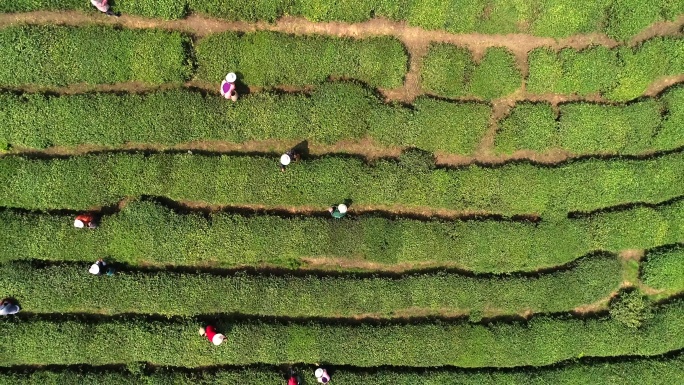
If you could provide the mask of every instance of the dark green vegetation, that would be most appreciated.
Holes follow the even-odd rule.
[[[421,70],[421,78],[423,89],[428,92],[441,96],[452,98],[463,97],[476,97],[488,100],[510,94],[522,86],[522,75],[515,62],[515,58],[510,52],[503,48],[491,48],[487,50],[483,58],[476,64],[473,59],[471,52],[467,49],[447,44],[433,44],[428,52]]]
[[[14,146],[34,148],[88,144],[118,146],[128,142],[153,143],[160,145],[174,145],[199,140],[216,140],[240,143],[255,140],[309,140],[313,143],[331,144],[343,140],[361,139],[369,137],[381,144],[389,146],[412,146],[434,151],[468,154],[473,152],[487,129],[491,108],[483,104],[447,102],[423,97],[419,98],[411,108],[385,104],[372,91],[350,83],[327,83],[318,88],[309,95],[301,94],[262,93],[248,95],[240,99],[240,103],[230,104],[214,95],[206,96],[186,90],[178,90],[140,95],[93,94],[56,96],[0,94],[0,141]]]
[[[580,5],[570,0],[535,0],[522,2],[513,0],[481,0],[463,1],[409,0],[401,2],[383,0],[331,2],[322,2],[314,0],[191,0],[179,1],[163,0],[118,0],[113,9],[122,13],[169,19],[182,18],[190,12],[204,14],[232,20],[245,20],[250,21],[267,20],[272,21],[284,15],[302,16],[313,21],[334,21],[359,22],[379,17],[400,21],[406,20],[409,24],[427,29],[442,29],[457,33],[477,32],[494,34],[529,33],[540,36],[563,37],[582,33],[603,32],[617,39],[627,39],[657,21],[674,19],[678,15],[684,13],[684,6],[681,2],[668,0],[643,1],[635,0],[602,0],[585,2]],[[21,12],[46,9],[53,10],[66,9],[93,10],[87,2],[72,0],[0,0],[0,12]]]
[[[338,276],[315,275],[293,276],[258,275],[239,273],[226,276],[207,274],[186,274],[167,272],[119,272],[115,277],[97,277],[86,273],[89,264],[35,268],[25,262],[0,265],[0,287],[14,295],[25,311],[35,313],[90,313],[105,314],[132,313],[174,315],[196,315],[216,313],[235,313],[262,316],[316,317],[352,317],[366,315],[387,318],[392,316],[474,314],[495,315],[521,313],[527,311],[548,313],[569,311],[584,304],[597,302],[609,296],[621,283],[621,264],[615,256],[582,260],[569,269],[533,277],[471,277],[454,274],[410,274],[399,277],[359,277],[349,274]]]
[[[301,265],[304,259],[334,258],[349,261],[379,263],[387,267],[398,264],[437,266],[450,265],[480,273],[505,273],[519,271],[532,271],[566,264],[595,250],[618,251],[628,249],[643,249],[684,241],[684,203],[664,206],[658,209],[638,208],[626,211],[594,215],[589,218],[531,223],[489,220],[444,222],[403,219],[386,219],[369,216],[362,216],[340,222],[331,221],[327,218],[302,217],[284,218],[269,215],[245,216],[223,213],[212,213],[209,221],[200,215],[178,214],[162,206],[147,202],[132,202],[116,215],[103,217],[101,227],[95,232],[77,231],[72,226],[72,216],[44,215],[26,215],[11,211],[0,213],[0,262],[30,259],[91,263],[96,256],[106,256],[116,261],[139,265],[219,266],[223,267],[256,266],[263,263],[288,267]]]
[[[649,84],[664,76],[684,74],[684,58],[681,54],[684,50],[684,39],[680,37],[671,37],[667,38],[654,38],[641,43],[635,47],[622,46],[612,49],[599,46],[592,47],[579,51],[569,48],[556,52],[546,48],[538,48],[529,53],[529,75],[527,81],[527,90],[532,93],[551,93],[588,95],[599,93],[614,101],[627,101],[637,98],[645,92]]]
[[[680,353],[672,357],[633,358],[618,362],[606,363],[587,360],[551,368],[498,371],[439,369],[430,369],[407,371],[403,368],[370,370],[339,368],[335,370],[335,383],[348,385],[363,384],[394,385],[411,385],[415,384],[436,385],[450,384],[485,385],[491,384],[532,385],[564,384],[585,385],[598,380],[605,384],[626,385],[649,385],[674,384],[684,376],[684,358]],[[47,369],[24,373],[10,372],[0,373],[0,384],[17,385],[56,385],[71,384],[98,385],[104,383],[115,385],[137,385],[142,383],[151,385],[182,384],[192,385],[235,384],[249,385],[280,384],[284,383],[284,373],[280,370],[269,367],[253,367],[246,369],[227,369],[205,370],[201,372],[188,372],[184,370],[160,369],[149,371],[144,366],[132,365],[121,371],[108,370],[98,367],[88,367],[84,371],[70,370]],[[316,383],[313,374],[315,367],[297,366],[296,369],[307,383]]]
[[[50,26],[22,26],[0,29],[0,84],[7,86],[16,86],[28,84],[43,86],[62,86],[75,83],[86,83],[91,84],[135,81],[156,84],[172,82],[180,83],[189,77],[191,69],[187,61],[186,46],[190,41],[179,33],[150,30],[127,30],[90,26],[82,28]]]
[[[507,117],[499,122],[499,130],[495,139],[496,152],[510,154],[516,151],[529,149],[539,152],[546,152],[555,148],[563,149],[579,155],[604,153],[623,154],[637,154],[653,151],[673,150],[684,146],[684,136],[681,131],[684,126],[684,87],[676,87],[666,92],[658,99],[646,99],[623,105],[607,105],[587,103],[568,103],[559,105],[559,117],[556,117],[551,105],[546,103],[524,103],[516,105]]]
[[[642,268],[643,282],[650,287],[671,292],[680,292],[684,291],[684,256],[684,247],[676,247],[650,251],[646,256],[646,260],[643,263]]]
[[[286,173],[277,173],[277,157],[239,156],[215,156],[160,154],[151,155],[117,154],[92,155],[61,159],[28,159],[8,156],[0,159],[0,205],[33,209],[48,209],[53,208],[80,209],[113,204],[127,196],[162,196],[179,201],[200,201],[212,204],[310,205],[322,207],[351,198],[358,205],[388,205],[395,204],[464,210],[479,210],[506,215],[537,214],[564,217],[568,211],[591,211],[611,206],[636,202],[656,203],[681,196],[684,162],[682,154],[676,153],[645,160],[605,160],[591,159],[552,168],[525,164],[512,164],[495,168],[476,166],[453,170],[437,169],[432,171],[405,167],[393,160],[381,160],[371,167],[359,159],[344,157],[329,157],[299,162]]]
[[[225,76],[228,68],[241,75],[239,79],[248,85],[259,86],[295,85],[300,86],[321,83],[331,78],[354,78],[375,87],[385,87],[389,88],[401,86],[407,69],[408,58],[403,45],[398,39],[387,37],[377,37],[359,40],[330,37],[319,35],[293,36],[264,31],[242,34],[231,32],[215,34],[201,40],[196,46],[196,57],[199,65],[197,78],[204,81],[220,82]]]
[[[488,326],[463,322],[455,323],[385,324],[373,326],[369,324],[351,325],[316,323],[267,323],[224,319],[215,325],[227,336],[227,344],[217,349],[196,335],[201,322],[190,320],[157,321],[137,318],[103,319],[96,323],[82,320],[45,321],[30,317],[23,319],[8,319],[0,324],[1,361],[3,365],[42,364],[62,365],[83,363],[98,365],[142,361],[154,364],[192,367],[221,364],[244,365],[256,363],[277,364],[284,362],[326,362],[332,365],[350,365],[362,367],[385,365],[432,367],[451,365],[462,367],[509,367],[529,365],[539,366],[579,357],[611,357],[625,355],[656,355],[684,347],[684,302],[677,301],[656,309],[653,318],[636,330],[612,320],[590,319],[585,320],[563,317],[535,317],[526,324],[494,322]]]

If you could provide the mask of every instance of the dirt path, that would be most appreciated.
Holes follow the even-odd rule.
[[[116,147],[85,144],[70,147],[56,146],[43,149],[14,148],[6,152],[0,152],[0,157],[19,155],[42,158],[61,157],[114,152],[186,152],[215,155],[228,154],[243,155],[258,154],[275,157],[297,145],[301,140],[274,140],[268,140],[237,143],[221,141],[198,141],[169,146],[147,143],[127,143]],[[471,165],[494,166],[517,161],[527,161],[542,165],[554,165],[574,159],[583,158],[588,154],[574,154],[558,148],[545,153],[540,153],[530,150],[521,150],[509,155],[496,155],[488,148],[479,148],[474,155],[463,155],[451,154],[438,151],[435,154],[436,164],[440,167],[462,167]],[[331,145],[308,143],[309,155],[316,157],[328,155],[348,154],[361,157],[370,162],[384,158],[397,158],[405,148],[397,146],[388,146],[380,144],[369,138],[356,141],[341,141]],[[597,153],[588,155],[606,157],[619,157],[614,153]],[[638,157],[656,156],[657,152],[645,152]],[[490,138],[485,140],[494,141],[490,132]]]

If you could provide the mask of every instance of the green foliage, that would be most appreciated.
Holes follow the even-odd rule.
[[[232,32],[216,34],[200,40],[196,45],[196,56],[199,65],[197,79],[219,83],[231,71],[238,73],[240,81],[248,85],[269,87],[281,85],[292,85],[301,86],[324,82],[331,77],[356,79],[375,87],[397,87],[402,85],[408,62],[408,57],[404,47],[397,39],[386,37],[377,37],[358,40],[317,35],[297,36],[261,31],[242,35]]]
[[[213,365],[284,364],[295,362],[325,362],[333,366],[348,365],[362,367],[385,366],[439,367],[447,365],[461,367],[504,367],[548,365],[583,355],[589,357],[611,357],[625,355],[657,355],[684,347],[684,302],[677,301],[657,309],[652,320],[638,329],[633,329],[613,320],[560,318],[545,316],[534,317],[524,325],[499,322],[484,326],[466,322],[368,325],[351,325],[291,322],[287,324],[239,321],[220,317],[214,325],[227,336],[227,342],[218,348],[196,334],[201,322],[181,319],[162,321],[127,317],[103,320],[97,323],[76,320],[48,321],[29,317],[25,319],[8,318],[0,321],[0,358],[3,365],[65,365],[85,363],[92,365],[116,364],[141,361],[160,366],[178,366],[193,367]]]
[[[618,56],[623,64],[621,70],[617,72],[618,86],[607,95],[611,99],[619,101],[627,101],[642,95],[651,83],[664,76],[679,75],[684,73],[684,38],[680,37],[667,38],[661,37],[648,40],[633,48],[623,46],[618,48]]]
[[[428,92],[441,96],[453,98],[462,97],[478,97],[484,99],[491,99],[510,94],[521,86],[522,76],[515,63],[515,58],[510,52],[503,48],[489,48],[480,63],[475,64],[469,49],[443,43],[431,45],[421,70],[421,79],[423,88]]]
[[[586,103],[566,103],[559,106],[560,116],[556,119],[549,104],[539,104],[525,103],[516,105],[508,116],[499,122],[499,129],[495,141],[496,152],[509,154],[519,150],[530,149],[539,152],[546,152],[558,147],[579,155],[604,153],[636,155],[651,151],[663,151],[675,149],[684,145],[684,137],[679,129],[684,122],[684,87],[674,87],[658,99],[648,99],[620,106]]]
[[[332,21],[361,22],[377,17],[383,17],[391,20],[406,21],[411,25],[429,29],[440,29],[455,33],[486,33],[490,34],[531,33],[538,36],[565,37],[582,33],[603,32],[617,39],[626,40],[651,24],[663,20],[672,20],[684,12],[684,8],[679,1],[661,0],[646,2],[635,0],[600,0],[578,4],[569,0],[474,0],[470,1],[456,0],[405,0],[399,1],[377,0],[349,0],[334,2],[318,0],[185,0],[177,1],[163,0],[117,0],[113,5],[114,10],[121,13],[168,19],[182,18],[188,11],[231,20],[257,21],[262,20],[273,21],[284,15],[302,16],[312,21]],[[23,12],[35,10],[52,10],[67,9],[92,10],[88,3],[74,0],[0,0],[0,12]]]
[[[529,74],[527,82],[527,89],[533,93],[554,93],[587,95],[599,93],[614,101],[626,101],[634,99],[642,95],[650,84],[663,76],[682,74],[684,70],[684,39],[676,37],[650,39],[633,48],[622,46],[612,49],[601,47],[592,47],[579,51],[568,48],[555,52],[547,48],[538,48],[529,53]]]
[[[437,169],[430,173],[416,174],[403,169],[395,160],[380,160],[372,167],[355,158],[329,156],[314,160],[302,160],[285,173],[277,172],[277,157],[237,156],[211,156],[161,153],[147,156],[130,154],[107,154],[82,156],[65,159],[27,159],[19,157],[0,157],[0,205],[32,209],[49,209],[54,208],[81,209],[112,204],[128,196],[161,196],[176,200],[199,201],[214,204],[312,205],[324,208],[339,200],[350,199],[360,205],[401,205],[492,212],[509,216],[521,214],[539,213],[545,215],[564,216],[571,211],[591,211],[601,208],[634,202],[656,203],[680,196],[684,158],[681,153],[668,154],[646,160],[606,160],[589,159],[552,168],[526,164],[511,164],[494,168],[475,165],[453,170]]]
[[[188,39],[178,33],[153,30],[122,30],[104,27],[22,26],[0,29],[0,83],[9,86],[32,84],[43,86],[62,86],[75,83],[95,84],[134,81],[157,84],[171,82],[180,83],[189,77],[190,71],[184,47]]]
[[[89,264],[35,268],[22,262],[0,265],[0,284],[4,293],[18,300],[24,311],[35,313],[66,313],[81,312],[103,314],[134,313],[173,316],[191,316],[215,313],[235,313],[259,316],[316,317],[353,317],[371,314],[384,319],[399,314],[424,316],[467,313],[473,311],[488,314],[514,314],[530,311],[537,313],[567,312],[576,307],[601,300],[619,287],[621,280],[621,266],[616,257],[586,259],[569,269],[530,278],[522,276],[506,277],[471,277],[445,273],[404,275],[400,278],[356,277],[352,274],[337,276],[280,276],[237,273],[233,275],[183,274],[168,272],[118,272],[112,277],[97,277],[86,273]]]
[[[652,310],[649,304],[641,293],[636,290],[631,290],[629,291],[623,291],[611,302],[609,311],[612,318],[621,323],[631,328],[638,328],[643,326],[649,319],[653,318]]]
[[[564,384],[573,385],[585,385],[600,379],[609,384],[634,385],[656,385],[677,383],[684,375],[684,359],[680,353],[671,357],[631,358],[619,361],[601,362],[578,362],[550,367],[510,369],[505,371],[495,370],[432,369],[376,368],[367,371],[360,368],[335,368],[333,378],[336,383],[345,384],[409,385],[417,384],[434,385],[487,385],[491,384],[532,385]],[[141,383],[152,385],[202,385],[227,384],[256,385],[284,383],[284,375],[281,368],[261,366],[256,368],[235,369],[231,368],[192,371],[169,369],[159,369],[146,373],[141,377],[121,371],[114,371],[103,368],[93,368],[93,373],[74,370],[38,369],[28,372],[0,372],[0,384],[25,385],[58,385],[69,384],[98,385],[106,383],[112,385],[137,385]],[[316,383],[313,374],[316,367],[296,365],[295,370],[308,383]]]
[[[536,103],[525,102],[516,104],[505,118],[499,121],[499,127],[495,139],[495,149],[497,153],[511,154],[517,151],[526,149],[539,152],[545,152],[557,145],[557,131],[556,116],[550,104],[544,103]]]
[[[602,30],[602,21],[609,5],[612,0],[600,0],[584,1],[580,3],[564,0],[543,0],[539,1],[533,1],[536,16],[531,25],[530,29],[533,34],[542,36],[565,37],[576,34],[593,32]]]
[[[527,82],[528,91],[534,93],[556,93],[567,94],[576,93],[580,95],[585,95],[597,93],[605,93],[613,89],[617,84],[616,74],[621,70],[617,50],[599,46],[593,46],[580,51],[568,48],[555,52],[548,48],[538,48],[531,51],[528,57],[529,65],[529,74]]]
[[[409,171],[420,173],[427,173],[435,168],[435,159],[433,153],[418,149],[408,149],[403,151],[399,158],[401,167],[402,167]]]
[[[184,90],[176,90],[138,95],[95,94],[54,96],[0,94],[0,140],[19,147],[40,148],[51,146],[74,146],[84,144],[107,146],[120,146],[128,142],[147,143],[168,146],[200,140],[204,141],[215,140],[234,142],[273,140],[291,141],[308,139],[312,143],[332,144],[342,140],[355,140],[369,137],[386,146],[415,146],[431,151],[440,151],[471,155],[487,129],[490,108],[484,104],[454,103],[426,98],[417,99],[415,109],[383,103],[372,91],[350,83],[324,83],[309,96],[303,94],[261,93],[247,95],[234,104],[228,103],[222,98]],[[289,145],[284,142],[282,151]]]
[[[648,252],[645,260],[642,264],[642,281],[648,286],[657,289],[678,292],[684,291],[684,256],[684,248],[678,246],[677,248],[664,250],[656,250]]]
[[[403,219],[387,219],[365,216],[339,222],[321,218],[295,218],[287,219],[271,216],[246,217],[219,213],[211,215],[210,221],[195,215],[179,215],[164,207],[148,202],[133,202],[118,214],[105,217],[97,232],[76,231],[72,225],[73,216],[24,215],[10,211],[0,214],[0,262],[28,259],[61,260],[89,263],[96,256],[105,256],[134,265],[208,265],[225,267],[271,265],[290,266],[302,263],[302,259],[333,258],[352,262],[364,261],[389,266],[395,264],[432,266],[447,265],[482,273],[506,273],[518,271],[532,271],[566,264],[595,250],[647,249],[684,241],[684,204],[679,203],[656,209],[641,208],[619,212],[598,214],[582,219],[553,221],[543,221],[537,224],[494,220],[464,221],[423,221]]]
[[[474,69],[469,82],[469,93],[484,99],[493,99],[511,94],[522,86],[522,75],[516,64],[514,55],[504,48],[489,48],[480,62]]]

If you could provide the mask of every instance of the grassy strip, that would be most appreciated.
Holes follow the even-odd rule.
[[[7,157],[0,158],[0,205],[34,209],[66,208],[79,209],[112,204],[127,196],[149,195],[219,204],[312,205],[324,207],[351,198],[356,204],[367,205],[399,204],[409,206],[428,206],[439,208],[481,210],[508,215],[535,213],[563,218],[570,211],[590,211],[605,207],[637,201],[654,203],[680,196],[683,176],[679,171],[684,167],[684,157],[680,152],[647,160],[586,160],[552,168],[523,164],[511,164],[496,168],[475,166],[454,170],[431,170],[415,163],[380,160],[372,167],[355,158],[329,157],[297,163],[286,173],[277,172],[277,157],[227,156],[212,156],[161,154],[149,155],[109,154],[50,160]]]
[[[678,247],[665,250],[652,250],[647,253],[646,258],[642,263],[641,268],[642,280],[644,284],[653,288],[673,292],[679,292],[684,291],[684,274],[681,273],[684,271],[684,247]]]
[[[190,320],[158,321],[133,318],[111,319],[94,322],[74,320],[48,321],[31,318],[9,318],[0,322],[0,362],[6,366],[12,365],[49,364],[64,365],[85,363],[95,365],[137,362],[148,362],[152,364],[193,367],[222,364],[243,365],[258,363],[269,364],[326,362],[332,365],[349,365],[363,367],[386,365],[429,367],[449,365],[461,367],[504,367],[548,365],[581,356],[594,357],[610,357],[626,355],[657,355],[684,347],[684,302],[678,301],[654,310],[654,317],[639,329],[633,329],[618,322],[609,320],[538,317],[525,324],[494,323],[487,326],[469,323],[400,325],[330,325],[317,323],[295,324],[221,321],[214,324],[227,335],[228,342],[218,349],[196,334],[201,322]]]
[[[533,93],[553,93],[586,95],[600,93],[612,100],[627,101],[638,97],[645,92],[649,84],[664,76],[680,74],[684,72],[684,58],[679,53],[684,51],[684,39],[673,37],[671,38],[654,38],[640,44],[634,48],[623,46],[613,49],[598,46],[579,51],[568,48],[555,52],[547,48],[539,48],[532,51],[529,56],[529,74],[527,82],[527,90]]]
[[[200,40],[195,46],[198,65],[197,79],[207,81],[220,82],[229,70],[237,72],[242,82],[255,86],[275,86],[283,84],[301,86],[324,82],[331,77],[356,79],[375,87],[401,87],[408,65],[408,56],[402,43],[397,39],[390,37],[378,37],[363,39],[328,37],[321,35],[294,36],[271,32],[260,31],[246,34],[231,32],[215,34]]]
[[[210,221],[198,215],[180,215],[164,207],[148,202],[132,202],[116,215],[104,217],[97,232],[76,231],[72,225],[72,216],[44,215],[26,215],[10,211],[0,212],[0,262],[28,259],[92,262],[94,256],[108,256],[118,261],[135,265],[205,265],[227,267],[265,264],[293,267],[302,265],[302,258],[327,258],[392,265],[453,265],[479,273],[505,273],[519,271],[532,271],[566,264],[594,250],[644,249],[684,241],[684,202],[658,209],[639,208],[628,211],[597,215],[584,219],[554,221],[543,221],[539,224],[490,221],[458,221],[450,222],[362,217],[341,222],[311,217],[289,219],[264,215],[249,217],[219,213],[212,214]]]
[[[677,383],[684,375],[684,357],[679,354],[671,358],[626,358],[620,362],[598,363],[587,362],[575,363],[558,367],[501,371],[495,370],[480,370],[476,371],[451,369],[447,370],[402,368],[365,371],[354,368],[337,368],[329,369],[333,376],[336,384],[354,384],[402,385],[423,384],[427,385],[456,384],[462,385],[469,384],[477,385],[496,384],[544,385],[553,384],[583,385],[600,381],[605,384],[626,385],[656,385]],[[118,385],[156,384],[199,385],[224,384],[260,385],[267,384],[283,384],[285,372],[269,367],[254,367],[242,369],[234,369],[204,370],[196,372],[188,372],[184,370],[167,369],[142,372],[147,368],[131,365],[128,370],[116,371],[93,368],[93,371],[63,370],[39,370],[26,373],[6,372],[0,374],[0,384],[25,385],[39,384],[44,385],[80,384],[87,385],[105,384]],[[296,369],[306,383],[315,383],[313,366],[297,366]]]
[[[0,142],[23,147],[36,148],[90,144],[109,146],[119,146],[127,142],[157,143],[163,145],[173,145],[198,140],[219,140],[239,143],[254,140],[310,140],[317,143],[333,144],[339,141],[369,137],[384,145],[418,147],[426,150],[465,154],[473,153],[487,129],[491,108],[485,104],[453,103],[422,97],[417,99],[413,108],[386,104],[370,90],[351,83],[324,83],[309,96],[301,94],[261,93],[248,95],[235,104],[227,104],[224,99],[185,90],[177,90],[139,95],[94,94],[57,96],[0,94]]]
[[[474,317],[521,313],[528,311],[539,313],[568,312],[579,306],[596,302],[607,297],[621,285],[621,262],[615,257],[583,259],[570,269],[533,277],[469,277],[456,274],[423,274],[407,275],[400,278],[340,276],[285,276],[237,274],[228,276],[205,274],[179,274],[168,272],[121,272],[114,278],[102,279],[85,273],[88,264],[37,268],[23,262],[0,265],[0,286],[5,294],[18,299],[25,311],[37,313],[76,313],[81,312],[102,314],[135,313],[192,316],[217,312],[269,316],[314,317],[353,317],[367,314],[384,318],[393,316],[470,314]]]
[[[495,34],[520,33],[531,33],[542,36],[563,37],[581,33],[604,32],[617,39],[627,39],[653,23],[662,20],[671,20],[684,12],[682,2],[662,0],[646,2],[635,0],[602,0],[584,4],[580,7],[570,0],[535,0],[519,4],[508,0],[477,0],[466,2],[454,0],[437,2],[433,1],[410,0],[399,3],[384,0],[332,2],[323,3],[310,0],[263,0],[246,2],[242,0],[189,0],[183,1],[117,0],[114,9],[120,12],[169,19],[182,18],[188,11],[202,13],[231,20],[274,20],[284,15],[302,16],[313,21],[336,21],[361,22],[378,16],[400,21],[407,20],[412,25],[430,29],[442,29],[457,33],[477,32]],[[0,12],[21,12],[46,9],[92,9],[79,0],[0,0]]]
[[[440,43],[436,44],[432,43],[421,67],[421,78],[423,90],[440,96],[452,98],[465,97],[476,97],[484,99],[493,99],[509,94],[522,87],[522,72],[517,68],[514,55],[504,48],[489,48],[479,63],[475,63],[470,50],[449,44]]]
[[[587,103],[568,103],[559,105],[560,114],[557,119],[551,105],[546,103],[525,103],[516,105],[508,116],[501,121],[495,142],[496,152],[510,154],[519,150],[530,149],[539,152],[546,152],[556,148],[567,150],[575,154],[594,154],[607,152],[617,154],[636,154],[658,150],[669,150],[684,146],[684,138],[681,134],[681,128],[684,123],[684,87],[677,87],[666,92],[661,98],[644,100],[622,106],[603,105]]]
[[[85,83],[92,84],[134,81],[157,84],[183,81],[189,77],[191,69],[187,62],[185,46],[189,41],[179,33],[150,30],[123,30],[94,26],[80,27],[48,26],[22,26],[0,29],[0,85],[15,86],[30,84],[45,86],[62,86],[75,83]]]

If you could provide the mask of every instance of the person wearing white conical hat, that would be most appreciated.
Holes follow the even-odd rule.
[[[83,228],[87,227],[88,228],[93,229],[97,227],[96,221],[94,215],[90,214],[81,214],[77,216],[76,216],[74,220],[74,227],[77,228]]]
[[[107,265],[107,263],[101,258],[95,262],[95,263],[90,266],[89,270],[88,270],[90,274],[97,275],[101,275],[106,273],[106,275],[111,276],[114,274],[114,269],[110,268],[104,269]]]
[[[213,344],[217,346],[222,344],[226,338],[223,334],[217,333],[214,327],[210,325],[199,329],[199,334],[205,337]]]
[[[328,383],[330,380],[330,375],[328,374],[326,369],[322,368],[317,368],[314,373],[318,383]]]
[[[280,166],[281,172],[285,172],[287,166],[293,161],[297,161],[300,157],[298,153],[297,154],[294,150],[290,150],[280,156]]]
[[[333,206],[328,209],[328,210],[333,218],[337,218],[338,219],[343,218],[346,214],[348,210],[348,207],[344,204],[338,204],[340,205]]]
[[[235,84],[237,77],[235,73],[231,72],[226,77],[221,84],[220,91],[222,96],[227,99],[231,99],[234,103],[238,97]]]

